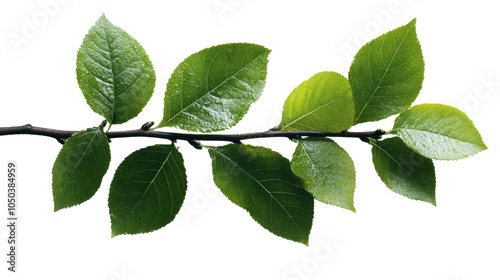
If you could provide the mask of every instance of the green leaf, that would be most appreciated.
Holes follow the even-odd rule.
[[[319,131],[336,133],[347,129],[351,127],[353,123],[354,107],[350,85],[346,78],[339,74],[334,72],[320,72],[315,75],[295,88],[285,101],[280,126],[281,130],[294,131]]]
[[[207,132],[224,130],[233,126],[240,121],[248,110],[251,104],[259,98],[264,88],[267,72],[269,50],[259,45],[244,43],[233,43],[210,47],[194,54],[185,59],[174,71],[168,82],[164,102],[164,116],[158,127],[175,126],[186,130]]]
[[[112,227],[112,236],[124,234],[133,234],[151,232],[163,227],[172,221],[180,209],[186,194],[187,185],[186,172],[181,154],[174,145],[154,145],[136,151],[129,155],[119,166],[112,181],[108,201]]]
[[[348,153],[332,140],[327,138],[310,138],[298,140],[298,145],[293,155],[291,166],[293,172],[297,175],[311,182],[313,182],[305,187],[317,200],[329,204],[338,206],[355,212],[353,197],[355,188],[355,171],[354,164]]]
[[[103,14],[85,37],[77,56],[77,76],[78,82],[87,102],[92,110],[106,118],[109,123],[116,124],[124,123],[138,115],[152,96],[155,84],[155,73],[151,62],[142,46],[122,29],[110,23]]]
[[[110,148],[108,143],[108,139],[101,128],[89,128],[89,129],[79,132],[67,139],[57,157],[52,169],[52,179],[54,206],[54,211],[80,204],[91,198],[97,191],[101,184],[102,179],[107,171],[110,161]]]
[[[355,106],[355,111],[354,123],[377,121],[398,113],[409,107],[416,98],[422,86],[424,75],[424,62],[421,47],[416,35],[415,18],[410,23],[380,36],[364,45],[355,56],[350,68],[348,78],[352,87]]]
[[[309,235],[312,225],[314,205],[313,196],[303,188],[303,181],[291,172],[289,161],[278,153],[266,148],[240,144],[232,144],[220,147],[210,147],[209,152],[212,159],[214,182],[226,197],[237,205],[247,210],[253,218],[262,226],[274,234],[293,241],[308,244]]]
[[[372,157],[373,163],[378,174],[382,181],[386,184],[388,188],[395,192],[411,199],[423,201],[436,205],[435,194],[436,180],[434,166],[432,160],[422,156],[406,146],[402,140],[396,137],[378,141],[372,140]]]
[[[488,148],[483,142],[481,136],[467,115],[461,111],[453,107],[440,104],[422,104],[413,107],[405,111],[396,119],[393,131],[392,133],[398,134],[408,146],[417,152],[429,158],[441,160],[452,160],[464,158],[475,154]]]

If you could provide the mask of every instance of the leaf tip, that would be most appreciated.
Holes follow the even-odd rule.
[[[104,20],[109,21],[106,16],[104,12],[103,12],[100,17],[99,20]]]
[[[482,138],[481,136],[481,144],[478,145],[478,147],[480,150],[478,152],[484,151],[488,149],[487,145],[485,144],[483,139]]]
[[[66,204],[62,201],[56,202],[56,200],[54,200],[54,212],[57,212],[61,210],[71,208],[75,206],[77,206],[82,203],[66,203]]]
[[[117,225],[113,223],[113,219],[111,219],[111,238],[113,238],[118,236],[124,234],[123,232],[119,232],[119,231],[116,226]],[[114,215],[110,213],[110,216]]]
[[[58,211],[63,209],[65,207],[61,207],[55,204],[54,205],[54,212],[58,212]]]
[[[434,193],[430,193],[425,199],[416,199],[414,200],[419,200],[425,202],[426,202],[436,207],[437,205],[436,199],[435,192]]]
[[[293,239],[285,238],[285,239],[294,241],[298,243],[302,244],[306,246],[309,246],[309,235],[305,236],[301,236],[301,237],[297,239]]]
[[[110,24],[110,22],[108,18],[106,17],[105,13],[102,13],[98,20],[97,21],[96,25],[97,24]]]

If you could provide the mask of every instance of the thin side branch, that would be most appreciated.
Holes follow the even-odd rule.
[[[193,133],[182,133],[166,132],[141,128],[136,130],[118,131],[110,131],[105,133],[109,139],[116,138],[141,137],[145,137],[167,139],[172,141],[183,140],[192,143],[196,141],[224,141],[228,142],[239,143],[243,140],[262,138],[283,137],[294,139],[305,137],[335,137],[358,138],[364,141],[368,139],[380,139],[386,132],[382,130],[378,130],[365,132],[352,132],[346,131],[338,133],[332,133],[313,131],[278,131],[270,130],[262,132],[258,132],[237,134],[215,134]],[[72,135],[79,131],[72,131],[38,127],[28,124],[22,126],[4,127],[0,127],[0,136],[7,135],[18,135],[22,134],[33,135],[37,135],[51,137],[62,143]]]

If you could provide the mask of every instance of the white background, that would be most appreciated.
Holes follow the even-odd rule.
[[[351,155],[357,167],[356,213],[319,203],[315,204],[315,216],[309,247],[274,236],[254,222],[246,212],[228,201],[213,185],[208,153],[179,142],[188,171],[188,193],[181,211],[172,223],[153,233],[112,238],[107,206],[108,188],[117,165],[135,149],[163,141],[148,139],[117,139],[112,142],[112,159],[109,171],[96,195],[82,205],[54,213],[51,189],[51,168],[61,145],[51,138],[32,136],[0,136],[0,178],[3,186],[0,192],[0,275],[0,279],[98,279],[108,280],[149,279],[324,279],[445,280],[500,279],[500,191],[498,182],[500,74],[500,50],[498,10],[493,1],[460,2],[456,1],[275,1],[237,0],[175,1],[2,1],[0,5],[0,127],[26,124],[63,129],[79,130],[98,125],[103,119],[87,106],[76,81],[75,68],[76,53],[87,31],[104,11],[111,21],[124,29],[141,43],[151,58],[157,73],[156,93],[140,115],[124,125],[115,125],[114,130],[136,129],[146,121],[158,121],[162,118],[163,96],[168,78],[178,63],[192,53],[213,45],[232,42],[248,42],[260,44],[272,49],[266,87],[260,100],[252,106],[246,117],[228,132],[263,131],[279,123],[282,105],[288,94],[300,83],[320,71],[336,71],[346,76],[355,51],[367,41],[417,18],[417,32],[426,62],[423,88],[415,103],[444,103],[462,108],[475,123],[490,149],[466,160],[435,163],[437,174],[437,207],[392,193],[378,178],[371,163],[370,147],[356,139],[338,141]],[[13,159],[19,166],[19,193],[18,274],[7,273],[6,254],[6,211],[6,163]],[[272,148],[290,158],[295,146],[289,140],[269,139],[245,142]],[[384,122],[363,124],[351,130],[391,129],[392,118]]]

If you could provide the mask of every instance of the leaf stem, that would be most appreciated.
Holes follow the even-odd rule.
[[[112,125],[112,123],[109,123],[109,125],[106,131],[107,134],[110,130]]]
[[[355,132],[345,131],[337,133],[333,133],[314,131],[277,131],[271,130],[260,132],[256,132],[237,134],[218,134],[196,133],[178,133],[153,130],[135,129],[137,130],[117,131],[109,131],[105,133],[109,139],[116,138],[143,137],[166,139],[173,141],[182,140],[192,143],[195,141],[223,141],[237,143],[241,143],[242,140],[265,138],[284,137],[292,139],[303,137],[337,137],[367,139],[380,139],[386,132],[382,130],[369,131],[363,132]],[[62,130],[33,126],[30,123],[22,126],[0,127],[0,136],[7,135],[35,135],[51,137],[57,140],[68,138],[79,131]]]

